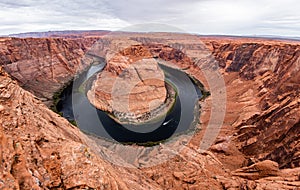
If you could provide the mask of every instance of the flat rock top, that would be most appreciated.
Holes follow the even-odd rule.
[[[107,69],[100,73],[97,77],[87,95],[90,102],[99,109],[110,112],[131,113],[129,114],[140,115],[150,112],[163,104],[167,96],[167,92],[165,87],[164,74],[154,59],[143,59],[130,64],[125,64],[128,66],[118,73],[120,74],[115,74]],[[117,64],[124,64],[124,62],[119,62],[121,63],[114,62],[112,67],[117,67]]]
[[[73,127],[64,119],[50,111],[39,101],[29,93],[22,89],[6,75],[0,74],[0,137],[2,148],[0,153],[3,165],[0,171],[0,190],[3,186],[9,189],[42,189],[62,187],[68,188],[147,189],[176,189],[246,189],[298,189],[300,172],[299,167],[299,113],[300,107],[299,96],[300,92],[299,57],[300,48],[299,43],[258,41],[256,46],[248,44],[254,42],[253,39],[201,39],[219,62],[220,70],[225,79],[227,90],[226,118],[222,127],[223,131],[219,136],[224,135],[228,140],[215,143],[218,147],[204,153],[199,153],[197,142],[201,140],[203,130],[196,134],[192,141],[186,145],[187,149],[175,158],[169,160],[165,163],[149,168],[128,170],[111,164],[98,154],[103,151],[110,160],[123,160],[124,155],[132,155],[134,163],[143,164],[145,159],[151,155],[144,147],[140,147],[140,153],[136,156],[120,147],[114,146],[99,146],[99,150],[95,148],[97,144],[85,145],[86,141],[79,129]],[[46,95],[62,86],[59,82],[73,72],[72,68],[81,67],[80,59],[83,54],[80,44],[74,48],[77,43],[53,41],[49,50],[46,43],[39,45],[41,41],[48,41],[39,39],[30,47],[26,42],[35,41],[31,39],[24,41],[17,39],[9,39],[1,45],[1,63],[9,73],[38,95],[41,91]],[[175,63],[181,68],[189,68],[185,71],[206,84],[204,75],[199,72],[199,67],[195,67],[171,52],[159,55],[172,60],[179,59]],[[278,163],[280,170],[276,176],[268,171],[276,171],[278,166],[266,164],[243,165],[238,163],[245,161],[247,157],[274,160]],[[209,97],[202,105],[201,122],[204,130],[211,116],[211,108],[210,104],[213,100]],[[169,156],[173,149],[163,144],[158,148],[159,160],[165,155]],[[151,40],[163,43],[162,36],[155,37],[153,33]],[[66,51],[67,63],[60,59],[62,51]],[[36,61],[28,60],[27,55],[40,56]],[[195,41],[184,41],[192,49]],[[68,49],[53,48],[62,43]],[[249,175],[253,177],[257,174],[259,180],[250,180]],[[75,56],[68,53],[77,51],[82,52]],[[232,176],[232,171],[240,172],[237,176]],[[5,51],[10,47],[14,47],[15,51]],[[107,154],[106,147],[111,149],[111,154]],[[167,40],[174,34],[167,33]],[[51,70],[50,63],[55,66],[55,70]],[[116,152],[120,152],[120,159],[116,157]],[[27,49],[37,53],[27,53]],[[46,54],[40,54],[44,48]],[[188,39],[183,34],[181,39]],[[234,164],[234,169],[227,168]],[[19,56],[18,52],[26,52]],[[33,70],[33,66],[40,69]],[[18,71],[14,68],[23,68]],[[108,74],[115,76],[114,72]]]

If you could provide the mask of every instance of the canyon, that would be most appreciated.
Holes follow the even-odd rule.
[[[186,34],[156,33],[132,33],[114,34],[106,36],[85,33],[74,38],[68,35],[43,38],[16,38],[8,37],[0,38],[0,107],[0,188],[9,189],[195,189],[300,189],[300,99],[299,95],[300,77],[300,41],[214,36],[194,36]],[[201,82],[205,90],[209,91],[211,95],[199,101],[200,113],[197,129],[190,137],[184,134],[169,142],[150,148],[132,145],[122,145],[107,142],[82,132],[62,117],[49,109],[55,100],[55,94],[62,90],[76,75],[89,67],[91,62],[90,54],[104,59],[108,63],[96,82],[100,85],[110,74],[114,78],[124,70],[122,57],[127,56],[129,64],[144,59],[161,59],[163,64],[181,70]],[[152,96],[159,99],[159,105],[166,97],[165,87]],[[218,116],[223,120],[218,132],[210,119]],[[209,132],[214,132],[215,137],[210,135],[213,142],[203,145]],[[95,88],[96,101],[104,96]],[[156,63],[152,63],[154,73],[159,73]],[[165,86],[163,82],[155,83],[157,88]],[[103,107],[108,108],[107,104],[94,103]],[[130,152],[131,148],[135,150],[136,155]],[[178,153],[173,152],[182,146]],[[221,82],[213,85],[211,81]],[[164,76],[159,75],[162,82]],[[213,79],[213,72],[217,73]]]
[[[148,116],[149,114],[163,105],[167,98],[167,89],[165,85],[165,77],[163,72],[156,61],[151,59],[146,59],[147,56],[140,57],[138,61],[130,62],[131,59],[125,59],[126,56],[116,56],[114,58],[109,60],[104,70],[98,76],[92,87],[88,92],[87,95],[91,103],[99,109],[110,112],[112,114],[119,120],[123,120],[135,123],[139,120],[146,121],[151,119],[140,119]],[[137,55],[136,60],[139,54],[137,51],[132,51],[133,55],[132,56]],[[125,118],[117,115],[127,115]],[[162,114],[167,112],[167,110],[162,112]]]

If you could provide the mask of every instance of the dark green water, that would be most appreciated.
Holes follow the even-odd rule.
[[[60,97],[61,99],[57,106],[57,110],[63,114],[63,116],[69,120],[75,120],[79,128],[84,132],[108,139],[124,143],[131,142],[138,143],[155,142],[167,139],[178,133],[181,133],[193,127],[194,118],[199,116],[196,108],[196,113],[195,111],[195,106],[197,108],[198,100],[202,96],[201,91],[184,72],[162,65],[160,65],[164,72],[167,80],[176,87],[178,93],[174,107],[172,109],[165,118],[155,122],[139,125],[120,125],[111,118],[104,112],[95,108],[88,100],[85,94],[79,89],[80,85],[96,74],[96,73],[101,71],[105,65],[104,63],[95,66],[92,66],[86,71],[82,73],[66,88],[65,88]]]

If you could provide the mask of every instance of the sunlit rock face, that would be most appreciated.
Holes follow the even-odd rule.
[[[90,63],[81,61],[82,58],[88,50],[99,38],[84,38],[74,39],[52,38],[27,38],[23,39],[15,38],[2,38],[0,41],[0,64],[14,79],[18,80],[19,83],[24,89],[28,90],[41,99],[45,104],[49,106],[52,104],[53,94],[63,88],[73,77],[77,73],[81,72],[88,67]]]
[[[102,146],[96,149],[97,143],[86,143],[88,138],[63,118],[51,111],[36,98],[52,97],[53,93],[71,79],[77,67],[85,67],[80,60],[86,50],[95,39],[86,38],[73,40],[67,39],[0,39],[0,63],[9,75],[0,70],[0,156],[3,163],[0,170],[0,189],[49,189],[53,188],[80,189],[88,188],[101,189],[230,189],[299,189],[300,142],[300,114],[300,74],[300,46],[299,41],[294,42],[263,39],[211,37],[205,38],[201,38],[219,64],[219,69],[225,81],[227,94],[226,107],[226,116],[220,133],[214,145],[206,152],[198,151],[197,143],[201,140],[205,130],[198,131],[191,142],[185,145],[186,149],[173,159],[169,159],[165,163],[141,169],[140,166],[151,161],[147,159],[158,154],[159,161],[165,157],[182,142],[186,142],[183,135],[180,141],[173,143],[171,147],[162,143],[157,150],[149,152],[145,147],[139,147],[139,152],[131,162],[136,163],[139,167],[130,169],[111,164],[97,152],[103,152],[109,160],[118,163],[133,154],[125,151],[114,143],[106,147]],[[171,62],[202,82],[208,90],[210,86],[204,81],[205,77],[197,65],[193,64],[176,51],[171,51],[171,48],[157,46],[152,48],[158,57]],[[202,105],[199,127],[206,129],[213,109],[210,105],[213,99],[209,96]],[[187,46],[187,54],[194,51],[194,41],[188,41],[187,37],[180,33],[181,43]],[[112,60],[107,60],[110,65],[102,73],[117,78],[115,73],[107,72],[108,68],[112,69]],[[159,43],[166,43],[171,34],[167,33],[165,39],[159,33]],[[47,44],[52,46],[55,41],[58,45],[57,51],[48,51]],[[157,40],[150,37],[141,39],[141,43]],[[19,85],[35,93],[36,97],[23,90]],[[199,56],[199,65],[204,64],[206,59]],[[55,61],[62,56],[67,61]],[[118,75],[124,71],[123,67]],[[122,157],[118,157],[117,150]],[[80,41],[86,42],[77,45]]]
[[[145,120],[151,112],[156,112],[162,108],[167,97],[167,90],[165,84],[165,77],[163,72],[156,61],[151,58],[151,54],[146,49],[141,46],[133,46],[116,55],[109,61],[104,71],[99,74],[87,94],[89,101],[97,108],[112,113],[120,119],[125,118],[135,120],[139,118]]]

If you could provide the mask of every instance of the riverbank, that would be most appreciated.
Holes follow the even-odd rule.
[[[176,87],[174,86],[169,82],[165,81],[165,84],[167,92],[167,96],[165,102],[155,109],[151,110],[148,112],[141,114],[135,115],[137,114],[131,113],[114,112],[111,114],[108,115],[117,122],[123,125],[127,124],[136,125],[146,124],[151,122],[155,122],[158,121],[166,116],[174,106],[176,100],[177,92]]]

